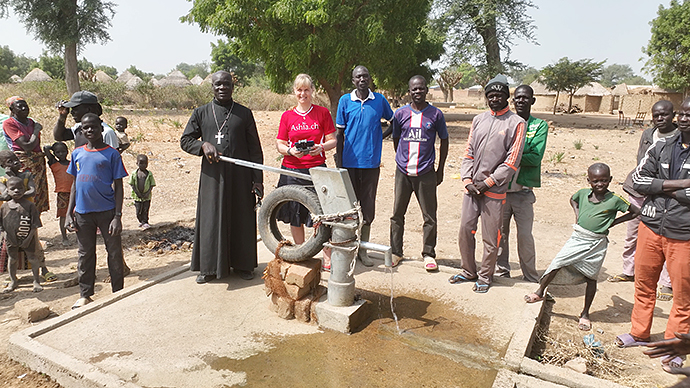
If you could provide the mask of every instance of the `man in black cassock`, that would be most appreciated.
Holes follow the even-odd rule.
[[[234,86],[231,73],[220,71],[212,74],[213,101],[194,110],[180,140],[181,148],[190,154],[202,156],[202,162],[196,215],[195,236],[191,261],[191,271],[201,271],[195,282],[205,283],[215,278],[219,279],[228,275],[231,267],[242,279],[249,280],[253,278],[253,271],[257,266],[255,195],[261,196],[263,192],[263,180],[262,171],[239,166],[218,160],[220,155],[263,164],[263,155],[255,121],[250,110],[231,99]]]

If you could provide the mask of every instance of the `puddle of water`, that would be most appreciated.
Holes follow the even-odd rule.
[[[381,311],[359,331],[349,335],[331,331],[312,335],[300,335],[282,338],[262,338],[272,346],[272,350],[239,360],[211,355],[206,356],[204,360],[214,370],[226,370],[246,373],[246,386],[380,387],[449,387],[490,388],[500,365],[500,353],[487,345],[491,341],[481,334],[481,320],[477,317],[463,315],[440,302],[404,295],[395,298],[395,310],[399,318],[397,323],[392,317],[393,311]],[[361,295],[375,306],[388,299],[388,295],[365,291]]]

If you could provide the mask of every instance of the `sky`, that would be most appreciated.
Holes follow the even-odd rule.
[[[607,60],[606,65],[616,63],[630,65],[636,74],[651,78],[640,70],[644,64],[642,49],[648,42],[651,36],[649,22],[657,16],[658,5],[663,4],[666,8],[671,0],[648,0],[642,1],[620,0],[532,0],[539,7],[528,11],[537,26],[536,35],[537,45],[516,40],[511,53],[511,58],[539,69],[566,56],[573,60],[589,58],[599,61]],[[85,57],[92,63],[113,66],[121,73],[132,64],[146,72],[165,75],[181,62],[192,64],[210,60],[211,43],[223,38],[200,32],[198,26],[179,22],[179,18],[187,14],[193,3],[185,0],[109,0],[117,4],[110,29],[111,41],[101,45],[88,45],[81,51],[79,58]],[[46,47],[34,39],[12,13],[9,18],[0,19],[0,45],[7,45],[16,54],[38,57]]]

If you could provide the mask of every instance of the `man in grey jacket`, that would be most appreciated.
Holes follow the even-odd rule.
[[[462,271],[448,279],[451,283],[474,281],[473,291],[486,294],[493,279],[501,235],[500,230],[502,224],[503,208],[509,181],[519,166],[524,145],[525,133],[525,120],[509,110],[508,101],[510,96],[507,78],[500,73],[485,86],[485,94],[490,110],[474,117],[469,134],[467,147],[461,166],[461,175],[466,191],[463,199],[459,237],[459,245],[462,263]],[[484,254],[479,270],[475,261],[475,236],[478,220],[481,216],[482,222],[482,235],[484,246]]]

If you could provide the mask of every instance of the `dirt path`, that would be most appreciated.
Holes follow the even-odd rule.
[[[154,191],[151,212],[152,230],[139,231],[132,203],[127,190],[123,215],[125,258],[133,273],[125,279],[125,288],[187,262],[190,253],[169,251],[159,253],[150,249],[149,239],[177,223],[193,227],[200,160],[179,150],[179,138],[190,112],[114,111],[105,114],[105,121],[111,123],[118,114],[128,116],[130,124],[128,135],[137,142],[122,156],[130,174],[135,168],[135,154],[149,154],[149,168],[154,174],[158,185]],[[537,240],[538,268],[542,272],[570,234],[573,215],[568,203],[569,196],[586,184],[585,173],[588,166],[596,160],[610,165],[614,179],[611,189],[622,194],[621,183],[632,168],[641,131],[615,128],[617,120],[611,116],[583,115],[564,116],[536,113],[538,117],[553,121],[543,165],[543,187],[536,190],[534,234]],[[14,293],[0,296],[0,387],[57,387],[54,382],[9,360],[5,353],[7,340],[11,334],[28,326],[19,320],[13,309],[14,303],[25,298],[37,298],[48,304],[55,315],[67,312],[78,297],[78,287],[60,288],[65,282],[76,277],[76,244],[64,248],[60,243],[58,225],[52,209],[42,217],[44,226],[39,232],[42,239],[48,242],[46,253],[48,267],[59,276],[59,281],[47,285],[44,292],[33,294],[26,283]],[[439,232],[437,252],[441,264],[458,266],[457,236],[462,192],[459,169],[473,111],[454,109],[447,112],[451,142],[444,183],[439,187]],[[608,275],[620,273],[620,255],[625,229],[620,226],[611,231],[608,259],[600,276],[599,291],[592,307],[593,333],[608,345],[615,336],[628,330],[633,288],[631,284],[614,284],[604,281]],[[584,286],[553,289],[557,302],[552,308],[549,337],[565,343],[580,344],[584,333],[577,331],[576,319],[582,307]],[[377,217],[372,229],[372,241],[387,244],[395,166],[392,141],[384,141],[383,159],[377,206]],[[651,381],[666,387],[676,380],[663,372],[656,361],[651,361],[636,350],[621,350],[606,347],[612,357],[623,361],[628,375],[636,377],[630,386],[653,387]],[[265,163],[278,167],[280,163],[274,141],[281,112],[255,112],[264,151]],[[416,202],[412,201],[408,212],[404,255],[420,259],[422,218]],[[111,293],[108,285],[101,282],[107,275],[104,246],[100,245],[95,299]],[[654,328],[655,338],[662,334],[670,302],[661,303]],[[266,192],[272,190],[278,179],[277,174],[265,173]],[[46,109],[36,115],[45,123],[54,123],[53,112]],[[511,245],[511,264],[517,269],[514,240]],[[500,308],[512,308],[492,300]]]

